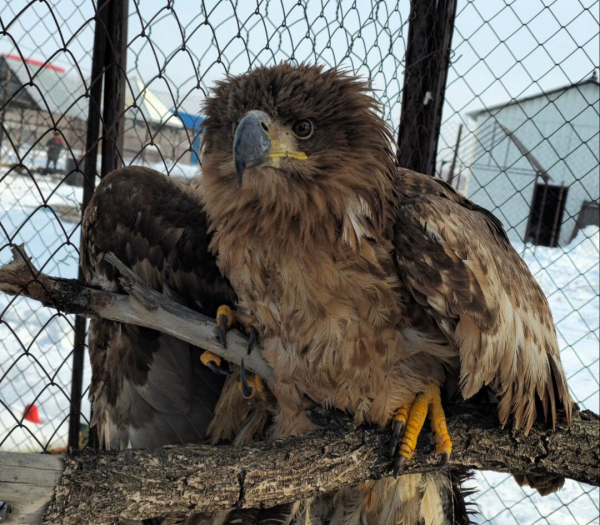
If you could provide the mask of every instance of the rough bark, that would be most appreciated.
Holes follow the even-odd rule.
[[[120,452],[82,452],[66,458],[65,471],[53,501],[45,516],[45,523],[65,525],[91,523],[110,523],[119,519],[138,519],[159,516],[180,516],[223,509],[267,507],[329,492],[363,480],[380,478],[390,474],[390,460],[386,453],[389,431],[370,428],[355,428],[346,415],[319,409],[310,415],[322,428],[308,435],[271,442],[261,442],[240,448],[202,445],[171,446],[156,450],[128,450]],[[541,424],[536,424],[529,435],[507,429],[500,429],[495,410],[487,406],[462,404],[449,407],[447,411],[449,429],[454,445],[449,467],[457,466],[505,472],[564,476],[596,485],[600,482],[599,463],[599,418],[594,414],[586,411],[575,417],[571,427],[554,432]],[[437,468],[432,436],[429,431],[423,432],[415,457],[406,466],[405,473],[428,472]]]

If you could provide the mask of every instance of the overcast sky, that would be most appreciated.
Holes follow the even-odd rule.
[[[191,93],[202,97],[209,86],[227,72],[242,73],[253,65],[292,58],[348,67],[360,75],[371,78],[391,124],[396,126],[399,119],[409,1],[344,0],[324,2],[317,0],[292,1],[288,0],[228,1],[175,0],[171,10],[163,0],[130,1],[128,75],[142,78],[152,90],[165,91],[169,88],[181,98]],[[589,76],[600,63],[599,18],[599,0],[514,0],[459,0],[453,44],[452,64],[449,74],[444,121],[453,125],[468,111],[575,82]],[[91,0],[56,0],[33,3],[16,17],[30,2],[26,0],[0,0],[0,15],[9,35],[0,37],[0,52],[14,53],[17,44],[24,56],[61,65],[75,73],[75,61],[86,74],[90,71],[94,8]]]

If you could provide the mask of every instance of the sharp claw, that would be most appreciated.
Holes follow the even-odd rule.
[[[251,355],[250,354],[258,338],[258,332],[254,326],[252,326],[250,332],[248,340],[247,349],[247,355]]]
[[[225,375],[228,375],[232,373],[230,369],[227,361],[212,353],[206,350],[200,357],[200,361],[214,373]]]
[[[249,387],[248,382],[247,375],[245,369],[244,361],[243,358],[241,362],[240,373],[240,378],[242,394],[246,399],[250,399],[252,397],[253,393],[252,389]]]
[[[396,421],[394,425],[393,433],[392,434],[389,449],[389,454],[392,459],[395,455],[399,438],[404,428],[404,424],[400,421]]]
[[[401,470],[406,462],[406,457],[399,455],[396,459],[394,463],[394,466],[393,475],[396,480],[399,476]]]
[[[440,461],[437,466],[440,468],[443,468],[447,466],[449,462],[450,454],[446,452],[444,453],[443,453]]]
[[[228,319],[227,315],[223,314],[219,315],[219,323],[218,321],[219,329],[220,341],[224,348],[227,348],[227,342],[226,337],[228,326]]]
[[[226,369],[218,365],[212,361],[210,361],[206,363],[206,365],[212,372],[226,376],[231,374],[233,372],[229,369]]]

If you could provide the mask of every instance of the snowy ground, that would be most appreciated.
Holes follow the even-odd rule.
[[[73,316],[63,316],[25,298],[13,298],[0,294],[0,379],[0,450],[38,451],[49,445],[53,447],[64,446],[67,437],[71,376],[71,354],[73,346]],[[55,206],[79,207],[83,189],[61,184],[59,178],[10,174],[0,176],[0,264],[8,262],[11,257],[7,242],[24,243],[36,266],[46,273],[63,277],[77,277],[79,232],[78,224],[64,219],[55,210]],[[24,405],[33,402],[39,407],[42,426],[25,421],[23,427],[19,427]]]
[[[71,380],[71,355],[73,344],[73,317],[60,315],[24,298],[16,299],[0,294],[0,446],[0,450],[39,451],[45,446],[58,447],[65,445],[68,430],[69,396]],[[526,246],[516,246],[542,286],[549,300],[557,327],[563,362],[572,393],[581,406],[599,413],[599,228],[588,227],[567,246],[555,249]],[[11,260],[7,242],[24,243],[35,264],[46,273],[63,277],[77,277],[79,231],[78,224],[60,214],[64,207],[79,207],[82,189],[64,185],[61,178],[8,174],[0,170],[0,265]],[[474,497],[489,524],[598,524],[598,489],[569,481],[558,494],[541,499],[533,490],[519,488],[510,476],[483,471],[476,477],[479,493]],[[27,403],[37,403],[43,425],[22,421],[23,408]],[[190,166],[171,173],[188,179],[198,174],[197,167]],[[89,415],[89,404],[84,394],[83,413]],[[85,385],[89,382],[89,367],[86,362]],[[163,164],[152,167],[165,172]]]

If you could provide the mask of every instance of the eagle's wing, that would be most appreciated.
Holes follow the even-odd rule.
[[[107,290],[122,292],[118,283],[115,269],[104,260],[104,254],[112,252],[152,287],[176,300],[209,316],[214,316],[219,304],[235,305],[236,296],[227,280],[219,273],[214,257],[208,249],[210,238],[206,217],[198,196],[194,191],[153,170],[139,167],[119,169],[105,177],[97,189],[86,211],[83,222],[82,265],[87,282]],[[92,373],[90,396],[93,403],[93,424],[97,424],[103,445],[108,448],[149,447],[204,439],[224,380],[206,368],[199,361],[200,350],[174,338],[150,329],[100,319],[91,321],[89,333],[89,348]]]
[[[394,231],[394,247],[400,275],[415,300],[424,307],[460,354],[462,395],[467,399],[485,385],[490,385],[500,398],[499,415],[503,424],[514,414],[515,427],[529,430],[536,417],[536,404],[540,403],[545,417],[550,417],[555,426],[557,409],[564,407],[568,421],[571,413],[571,402],[560,358],[556,334],[549,305],[540,287],[508,240],[500,221],[489,212],[463,197],[442,181],[406,170],[401,170],[399,184],[403,195],[398,205],[398,216]]]

